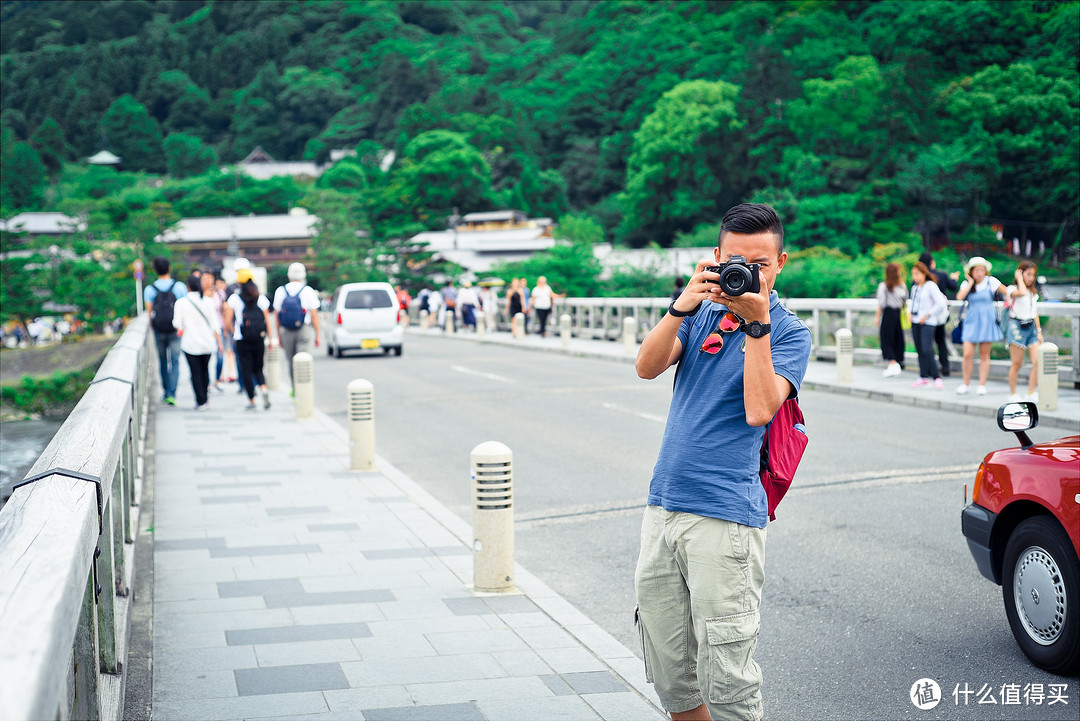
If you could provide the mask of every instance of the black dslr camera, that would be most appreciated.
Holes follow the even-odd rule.
[[[759,274],[760,264],[749,264],[744,256],[735,255],[730,258],[728,262],[717,266],[707,266],[703,269],[720,274],[719,281],[708,280],[707,282],[718,283],[725,294],[732,297],[742,295],[746,293],[760,293],[760,283]]]

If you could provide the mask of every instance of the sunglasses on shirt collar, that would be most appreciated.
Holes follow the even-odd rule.
[[[731,333],[744,329],[745,322],[736,314],[729,311],[722,316],[719,321],[716,330],[708,335],[699,349],[699,352],[715,355],[722,349],[725,335]]]

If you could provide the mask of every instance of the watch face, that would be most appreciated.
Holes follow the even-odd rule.
[[[760,338],[766,335],[772,327],[769,325],[763,324],[757,321],[753,321],[747,325],[746,334],[753,338]]]

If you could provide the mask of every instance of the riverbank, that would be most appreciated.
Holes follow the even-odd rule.
[[[66,416],[82,396],[105,355],[118,338],[103,336],[95,336],[77,341],[23,349],[5,349],[0,352],[0,422],[36,418],[43,416]]]

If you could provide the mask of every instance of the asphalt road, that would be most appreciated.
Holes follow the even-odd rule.
[[[1014,442],[990,420],[807,391],[800,397],[812,439],[795,484],[769,528],[767,573],[757,658],[765,670],[767,716],[780,719],[1076,719],[1080,700],[1078,680],[1051,676],[1032,666],[1018,649],[1008,628],[999,588],[978,574],[959,529],[965,489],[985,452]],[[488,439],[503,442],[514,451],[517,560],[632,650],[640,652],[632,622],[633,584],[641,511],[670,401],[671,372],[653,381],[638,380],[630,363],[575,358],[433,336],[409,335],[403,357],[375,355],[330,359],[319,349],[315,364],[317,406],[345,425],[347,382],[364,377],[375,385],[376,450],[460,516],[470,522],[469,451]],[[934,710],[918,710],[908,696],[913,684],[926,677],[937,681],[943,699]],[[1067,703],[1035,703],[1022,692],[1030,684],[1066,684]],[[1030,434],[1038,442],[1059,434],[1041,427]],[[1010,702],[1011,683],[1020,687],[1019,704]]]

